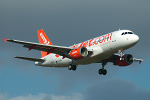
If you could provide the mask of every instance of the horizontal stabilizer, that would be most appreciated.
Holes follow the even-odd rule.
[[[13,58],[16,58],[26,60],[33,61],[44,62],[45,60],[44,59],[36,58],[25,57],[24,57],[17,56]]]

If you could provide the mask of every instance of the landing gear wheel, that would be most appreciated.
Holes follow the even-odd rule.
[[[105,75],[107,74],[107,70],[105,69],[99,69],[98,73],[101,75],[103,75],[101,74]]]
[[[75,71],[76,69],[76,65],[72,65],[72,70]]]
[[[76,69],[76,65],[69,65],[68,69],[71,70],[75,71]]]
[[[71,64],[70,66],[69,64],[68,70],[72,70]]]
[[[98,72],[100,75],[103,74],[103,70],[101,69],[100,68]]]
[[[104,69],[103,71],[103,75],[106,75],[107,74],[107,70]]]

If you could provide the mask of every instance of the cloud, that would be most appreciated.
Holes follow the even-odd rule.
[[[111,80],[103,82],[99,82],[94,85],[87,87],[83,93],[73,93],[68,95],[64,95],[48,94],[41,93],[37,95],[31,95],[33,94],[19,96],[10,98],[8,99],[7,95],[4,95],[0,94],[0,99],[3,100],[93,100],[91,99],[97,100],[101,100],[99,99],[106,100],[113,100],[111,99],[120,100],[149,100],[150,96],[150,91],[145,90],[138,87],[135,84],[125,80],[118,79],[115,79]]]
[[[100,100],[98,99],[107,100],[113,100],[111,99],[120,100],[149,100],[150,96],[150,91],[149,91],[142,89],[139,88],[135,85],[137,84],[131,83],[131,82],[119,79],[114,79],[106,82],[100,83],[96,83],[98,84],[93,85],[87,89],[85,93],[86,95],[86,100],[90,100],[94,98],[94,100]]]
[[[0,100],[83,100],[83,95],[81,94],[73,94],[70,96],[61,96],[46,94],[42,94],[42,93],[38,95],[30,95],[32,94],[24,96],[19,96],[8,99],[9,98],[5,95],[0,95]]]
[[[8,100],[6,95],[2,94],[0,94],[0,100]]]
[[[12,1],[4,0],[1,4],[2,9],[0,9],[1,15],[1,21],[0,25],[1,29],[1,35],[0,40],[3,40],[4,36],[6,38],[12,38],[17,39],[34,42],[37,42],[36,30],[43,28],[48,35],[53,44],[67,46],[71,45],[75,43],[82,42],[91,38],[102,35],[108,32],[114,31],[120,28],[123,29],[130,29],[140,36],[140,40],[138,44],[132,49],[131,53],[135,54],[135,50],[138,52],[145,52],[143,53],[136,53],[136,56],[141,57],[150,56],[148,52],[149,52],[149,46],[146,46],[143,48],[140,47],[144,45],[149,45],[147,41],[150,35],[149,32],[149,21],[150,15],[149,11],[150,7],[149,5],[150,1],[146,0],[143,2],[135,0],[131,1],[131,0],[122,1],[114,0],[113,2],[110,0],[97,0],[91,1],[79,0],[75,1],[63,0],[65,1],[59,0],[49,0],[51,1],[44,0],[44,2],[33,0],[34,1],[27,0],[22,2],[18,0]],[[11,52],[17,50],[15,49],[20,49],[21,53],[26,53],[25,48],[23,48],[19,45],[10,43],[10,44],[5,45],[5,48],[0,49],[4,51],[10,49],[11,49]],[[37,55],[40,57],[40,54],[36,53],[32,53],[33,57]],[[0,44],[3,48],[3,41]],[[71,38],[76,37],[78,38]]]
[[[1,38],[12,38],[17,39],[34,42],[39,42],[37,41],[36,30],[42,28],[43,28],[48,35],[53,44],[59,45],[63,45],[67,46],[93,38],[97,36],[102,35],[108,32],[114,31],[120,28],[124,30],[124,28],[133,30],[137,34],[140,36],[140,40],[138,44],[134,48],[132,53],[134,53],[134,50],[141,52],[146,52],[145,54],[139,53],[135,55],[145,56],[149,55],[149,46],[143,48],[146,49],[141,48],[144,44],[148,45],[147,41],[149,36],[149,22],[150,14],[149,12],[150,6],[148,5],[150,2],[145,0],[144,2],[139,1],[135,0],[131,1],[131,0],[122,1],[114,0],[113,2],[110,0],[97,0],[91,1],[79,0],[75,1],[63,0],[65,1],[59,0],[49,0],[51,1],[44,0],[44,2],[33,0],[34,1],[27,0],[22,2],[18,0],[12,1],[4,0],[1,4],[2,9],[0,9],[1,15],[1,21],[0,25],[1,29],[1,35],[0,40],[4,40]],[[26,53],[21,46],[16,44],[8,44],[1,50],[11,49],[15,51],[16,49],[20,49],[21,53]],[[39,54],[32,53],[33,57]],[[3,45],[0,41],[0,45],[3,46]],[[78,38],[71,38],[76,37]]]

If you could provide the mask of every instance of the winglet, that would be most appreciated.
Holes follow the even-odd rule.
[[[139,61],[139,63],[140,65],[142,61]]]
[[[8,42],[6,41],[8,40],[4,38],[4,43]]]
[[[142,59],[140,61],[139,59],[139,64],[141,64],[141,62],[145,61]]]

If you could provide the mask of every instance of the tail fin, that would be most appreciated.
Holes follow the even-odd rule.
[[[41,29],[37,31],[39,43],[42,44],[52,45],[51,41],[49,40],[47,36],[43,30],[44,29]],[[43,57],[47,55],[47,52],[41,51],[41,56]]]

